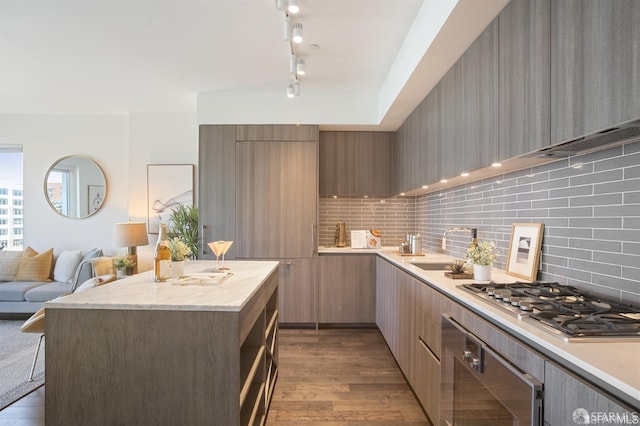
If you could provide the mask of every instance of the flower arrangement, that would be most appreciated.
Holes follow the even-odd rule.
[[[475,247],[471,247],[467,249],[466,256],[474,264],[483,266],[492,265],[497,258],[500,254],[496,247],[495,242],[491,241],[482,241]]]
[[[119,255],[114,257],[113,261],[114,267],[118,270],[123,270],[127,268],[131,267],[135,265],[135,262],[134,262],[125,255]]]
[[[183,241],[179,237],[175,237],[169,240],[169,247],[171,254],[171,261],[182,261],[186,259],[193,254],[192,253],[191,248]]]

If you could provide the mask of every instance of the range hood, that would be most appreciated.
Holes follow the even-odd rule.
[[[618,125],[590,135],[580,137],[570,141],[539,150],[524,157],[536,157],[563,158],[575,155],[598,151],[638,140],[640,140],[640,119]]]

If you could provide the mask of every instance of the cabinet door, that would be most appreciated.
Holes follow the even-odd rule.
[[[462,129],[462,138],[455,147],[459,155],[459,159],[463,165],[461,171],[469,171],[488,166],[497,159],[498,151],[497,147],[498,135],[498,26],[496,18],[470,46],[461,58],[462,64],[462,92],[461,122],[456,124]]]
[[[458,176],[465,167],[463,159],[465,155],[463,146],[471,141],[464,142],[462,134],[462,128],[465,124],[462,120],[462,104],[463,100],[462,91],[462,64],[460,59],[452,67],[443,77],[438,85],[438,92],[440,96],[438,122],[439,133],[438,146],[438,161],[441,166],[440,175],[439,179]]]
[[[499,99],[500,117],[499,122],[500,160],[508,159],[540,149],[550,144],[550,111],[551,105],[549,97],[551,80],[550,63],[550,0],[512,0],[499,15]]]
[[[640,2],[633,0],[552,0],[551,16],[551,143],[555,144],[607,128],[613,125],[640,117],[640,39]]]
[[[200,126],[199,161],[198,173],[199,177],[199,228],[201,232],[200,238],[203,243],[201,247],[200,259],[214,259],[215,257],[205,242],[221,240],[235,240],[236,215],[235,192],[235,168],[236,164],[235,137],[235,126],[210,126]],[[235,259],[237,244],[234,244],[225,256],[228,259]]]
[[[360,196],[367,195],[371,196],[378,195],[386,196],[391,194],[391,153],[393,133],[387,132],[320,132],[320,195],[353,195]]]
[[[624,406],[611,399],[585,382],[551,362],[547,361],[545,365],[545,376],[544,385],[545,389],[544,404],[544,422],[553,425],[560,425],[600,423],[597,419],[585,419],[581,417],[577,420],[573,416],[578,414],[595,415],[607,415],[612,414],[626,417],[627,421],[621,423],[638,424],[638,413],[634,414],[632,409]],[[577,409],[582,409],[581,413]]]
[[[320,255],[318,259],[319,265],[318,298],[319,308],[319,323],[347,323],[362,324],[375,322],[376,294],[375,295],[376,275],[376,255]]]
[[[279,320],[280,324],[292,324],[296,323],[315,324],[317,321],[317,299],[316,260],[310,259],[280,259],[279,274],[278,303],[279,307]]]
[[[354,195],[387,196],[392,194],[391,187],[391,147],[393,134],[388,132],[356,132],[355,139],[355,188]]]
[[[355,193],[355,139],[355,132],[320,132],[319,141],[319,165],[320,195],[350,195]]]
[[[396,321],[397,302],[395,272],[396,267],[383,259],[377,258],[376,261],[376,323],[393,354],[397,349],[397,333],[395,332],[397,320]]]
[[[315,251],[315,235],[317,195],[317,143],[311,142],[236,142],[237,163],[236,168],[236,253],[238,258],[313,258]]]

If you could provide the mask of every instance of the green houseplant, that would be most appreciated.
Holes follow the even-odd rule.
[[[170,218],[172,224],[171,229],[168,233],[168,237],[172,240],[175,238],[179,238],[190,250],[190,255],[192,259],[198,259],[198,245],[199,241],[198,228],[198,210],[196,206],[179,205],[174,207]]]

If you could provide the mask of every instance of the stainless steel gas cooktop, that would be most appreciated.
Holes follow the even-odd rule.
[[[640,338],[640,308],[593,295],[572,287],[550,282],[540,282],[526,283],[520,282],[505,284],[492,282],[464,284],[459,287],[511,313],[522,320],[530,319],[543,326],[546,330],[558,334],[567,341],[618,341],[622,339]]]

